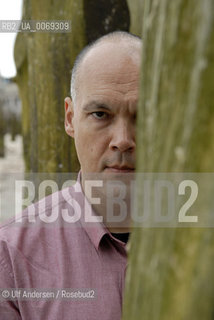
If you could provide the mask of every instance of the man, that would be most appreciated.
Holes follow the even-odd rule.
[[[65,131],[74,138],[81,169],[76,185],[57,193],[42,200],[33,206],[34,222],[36,226],[29,227],[29,213],[32,219],[32,208],[26,209],[22,215],[22,227],[16,227],[9,223],[2,227],[0,233],[0,287],[4,289],[3,298],[0,302],[0,320],[27,319],[67,319],[77,320],[90,319],[116,320],[121,318],[122,302],[127,258],[126,245],[129,230],[130,204],[126,204],[128,208],[123,223],[110,224],[105,200],[112,197],[107,193],[112,191],[106,185],[106,181],[121,179],[127,187],[126,177],[135,171],[135,153],[136,149],[135,132],[136,111],[138,96],[140,61],[141,41],[136,37],[124,32],[115,32],[99,39],[93,44],[84,49],[77,59],[72,72],[71,91],[72,101],[69,97],[65,99]],[[24,301],[22,291],[20,294],[19,288],[39,289],[45,291],[55,289],[56,293],[55,299],[48,300],[44,294],[41,299],[29,299]],[[42,222],[49,220],[48,215],[56,211],[60,213],[57,225],[47,226]],[[4,297],[6,288],[17,288],[16,297],[12,300]],[[91,182],[97,184],[96,197],[92,196]],[[63,224],[63,219],[70,223],[73,217],[77,217],[72,226]],[[129,191],[125,199],[129,202]],[[98,221],[91,225],[87,221]]]

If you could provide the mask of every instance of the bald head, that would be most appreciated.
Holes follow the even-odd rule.
[[[93,76],[94,70],[93,66],[96,65],[95,69],[100,68],[102,69],[104,66],[109,67],[107,72],[111,73],[114,68],[118,68],[118,66],[121,66],[121,69],[131,64],[135,65],[139,68],[141,58],[141,48],[142,42],[140,38],[136,36],[129,33],[125,32],[118,31],[105,35],[83,49],[76,59],[72,72],[71,85],[71,95],[74,106],[75,105],[81,86],[84,77],[89,75],[92,77],[97,75],[95,73]]]
[[[135,160],[136,140],[135,135],[137,111],[137,106],[139,95],[140,62],[141,58],[141,40],[135,36],[122,32],[116,32],[101,38],[91,45],[86,48],[77,58],[72,74],[72,96],[73,102],[68,96],[65,100],[65,129],[68,135],[74,138],[75,145],[82,172],[83,178],[86,173],[100,172],[104,173],[115,172],[122,173],[129,172],[133,172],[135,168]]]

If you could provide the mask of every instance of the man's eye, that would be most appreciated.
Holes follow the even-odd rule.
[[[107,113],[102,111],[96,111],[98,112],[93,112],[92,115],[97,119],[105,119],[107,117]]]

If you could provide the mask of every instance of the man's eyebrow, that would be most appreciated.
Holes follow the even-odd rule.
[[[112,109],[109,106],[104,103],[95,101],[92,101],[88,103],[83,107],[84,112],[85,111],[92,111],[97,108],[99,109],[106,110],[110,111]]]

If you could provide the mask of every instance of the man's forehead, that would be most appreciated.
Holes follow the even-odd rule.
[[[104,71],[106,75],[110,75],[116,71],[119,72],[121,71],[123,73],[124,69],[129,69],[129,73],[131,69],[136,70],[136,71],[140,69],[140,48],[138,45],[130,47],[128,43],[121,41],[120,43],[116,44],[111,41],[108,41],[101,43],[96,46],[89,51],[84,58],[81,65],[80,70],[80,75],[84,76],[84,74],[90,73],[91,76],[99,72]]]

